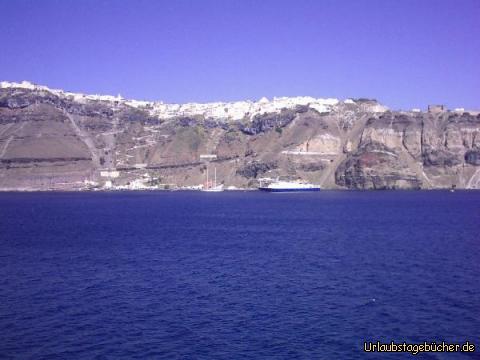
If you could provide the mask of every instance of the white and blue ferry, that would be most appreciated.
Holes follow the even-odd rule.
[[[273,192],[299,192],[316,191],[320,191],[320,186],[308,183],[297,181],[281,181],[277,180],[277,181],[272,182],[267,185],[261,185],[258,189],[262,191]]]

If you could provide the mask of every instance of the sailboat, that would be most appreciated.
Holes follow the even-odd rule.
[[[216,172],[216,166],[214,169],[214,178],[213,187],[212,184],[209,182],[208,167],[207,165],[206,174],[206,183],[203,188],[202,191],[211,192],[220,192],[224,191],[223,186],[223,184],[221,184],[217,185]]]

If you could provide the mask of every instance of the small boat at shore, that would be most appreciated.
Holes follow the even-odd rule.
[[[213,184],[209,181],[208,168],[207,166],[206,173],[206,182],[203,187],[201,191],[208,192],[220,192],[224,191],[224,187],[223,184],[221,184],[217,185],[216,170],[216,168],[214,168],[214,179]]]
[[[223,192],[224,190],[223,185],[216,185],[218,186],[213,186],[209,188],[205,189],[201,190],[203,191],[208,192]]]
[[[297,181],[281,181],[277,180],[277,181],[272,182],[267,185],[263,185],[259,187],[259,190],[269,192],[305,192],[320,191],[320,186],[308,183]]]

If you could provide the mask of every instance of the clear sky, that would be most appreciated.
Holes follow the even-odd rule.
[[[0,80],[17,81],[25,80],[55,88],[78,92],[120,95],[129,98],[176,102],[257,99],[262,97],[307,95],[317,97],[364,97],[375,98],[394,109],[424,108],[428,103],[443,103],[451,107],[480,108],[480,0],[255,0],[130,0],[0,0]]]

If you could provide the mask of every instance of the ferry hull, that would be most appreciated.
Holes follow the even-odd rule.
[[[320,191],[320,188],[307,188],[289,189],[285,188],[285,189],[278,188],[274,188],[260,187],[259,190],[269,192],[279,193],[292,192],[315,192]]]

